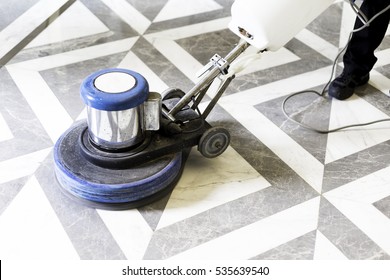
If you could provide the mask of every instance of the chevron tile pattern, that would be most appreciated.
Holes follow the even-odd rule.
[[[197,80],[196,74],[215,53],[226,55],[239,40],[228,28],[232,0],[203,0],[195,1],[173,0],[29,0],[9,8],[0,3],[0,101],[0,259],[34,259],[139,260],[186,259],[335,260],[390,260],[390,122],[328,134],[320,134],[305,129],[286,119],[281,109],[282,101],[292,93],[303,90],[321,90],[330,77],[333,60],[345,42],[354,21],[354,15],[347,2],[337,1],[279,51],[264,54],[237,76],[209,116],[209,123],[227,128],[231,134],[230,147],[217,159],[205,159],[193,148],[186,163],[182,177],[171,194],[147,206],[125,211],[98,210],[75,203],[60,192],[54,173],[52,149],[59,136],[76,121],[86,117],[84,106],[79,96],[79,86],[85,77],[101,68],[122,67],[137,71],[147,78],[152,91],[161,92],[171,86],[188,91]],[[337,101],[307,93],[291,98],[286,109],[297,118],[320,129],[329,129],[348,124],[390,118],[390,36],[386,36],[377,53],[378,60],[368,85],[357,89],[353,97],[345,101]]]

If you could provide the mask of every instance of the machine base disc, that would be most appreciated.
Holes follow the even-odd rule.
[[[55,173],[61,189],[64,193],[78,202],[91,207],[104,209],[117,210],[128,209],[143,206],[161,198],[172,191],[180,177],[184,166],[184,163],[189,151],[184,151],[160,157],[144,164],[134,167],[118,169],[111,169],[98,166],[90,162],[81,154],[78,140],[82,132],[87,126],[86,122],[78,122],[63,134],[57,142],[54,149]]]

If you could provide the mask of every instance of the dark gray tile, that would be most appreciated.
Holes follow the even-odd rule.
[[[0,216],[3,212],[8,206],[24,186],[28,179],[28,177],[24,177],[6,183],[0,184]]]
[[[339,46],[339,36],[342,17],[342,3],[337,3],[332,5],[319,16],[310,24],[307,27],[307,29],[316,34],[327,41],[335,46]]]
[[[186,92],[195,84],[190,80],[174,65],[163,55],[151,45],[148,41],[141,37],[136,43],[132,49],[132,50],[154,73],[158,73],[159,78],[163,81],[170,87],[174,88],[178,88]]]
[[[219,237],[271,215],[304,201],[310,194],[307,190],[297,186],[290,186],[290,190],[282,190],[277,187],[271,187],[209,210],[195,216],[179,222],[155,232],[145,254],[144,259],[165,259]],[[290,197],[293,193],[296,197]],[[311,196],[314,197],[313,192]]]
[[[72,118],[76,119],[83,110],[85,106],[80,97],[80,86],[86,77],[98,70],[106,68],[116,67],[126,55],[126,52],[112,55],[76,63],[60,67],[50,69],[40,72],[45,81]]]
[[[0,161],[26,154],[49,147],[53,144],[40,122],[15,84],[5,68],[0,68],[0,77],[1,81],[0,86],[0,94],[1,98],[0,107],[0,112],[6,123],[13,135],[13,138],[9,140],[1,142],[0,147]]]
[[[203,65],[207,64],[215,53],[217,53],[223,57],[227,55],[234,47],[239,41],[239,37],[227,29],[223,29],[225,30],[221,30],[209,33],[205,33],[200,35],[186,38],[182,39],[176,41],[179,45],[189,53]]]
[[[125,22],[113,11],[102,2],[101,1],[87,0],[81,0],[82,3],[100,20],[108,27],[111,32],[121,34],[122,38],[129,37],[133,37],[139,35],[134,29]]]
[[[145,254],[145,259],[164,259],[189,249],[264,218],[317,196],[318,194],[282,161],[245,129],[220,108],[216,106],[216,112],[212,114],[209,122],[216,126],[221,125],[230,131],[232,135],[231,146],[273,186],[214,208],[200,214],[159,230],[155,232],[147,250]]]
[[[128,4],[129,3],[151,21],[153,21],[155,17],[156,17],[166,4],[169,0],[146,0],[142,1],[132,0],[127,0]]]
[[[153,231],[155,230],[159,223],[160,219],[164,212],[164,210],[169,200],[169,195],[168,195],[157,201],[142,207],[138,208],[138,210],[150,227]]]
[[[46,18],[42,18],[40,22],[35,23],[34,29],[28,29],[28,32],[23,32],[23,30],[15,30],[15,32],[22,32],[21,34],[15,33],[15,37],[11,43],[12,44],[5,44],[6,48],[3,51],[2,57],[0,57],[0,66],[4,65],[7,63],[35,38],[38,35],[51,23],[57,18],[77,0],[69,0],[58,4],[62,4],[62,6],[58,6],[56,11],[51,14],[45,14]],[[23,22],[26,26],[29,24],[31,25],[29,18],[22,14],[22,20],[19,19],[19,22]]]
[[[389,166],[390,162],[390,140],[379,144],[333,162],[326,165],[324,170],[323,191],[324,193],[338,187],[363,177],[384,168]]]
[[[14,63],[27,60],[56,54],[70,51],[101,44],[123,39],[126,38],[138,36],[139,34],[118,16],[113,11],[100,1],[86,0],[80,1],[101,21],[108,27],[109,31],[99,34],[91,35],[50,44],[21,50],[9,63]]]
[[[90,260],[114,260],[125,259],[125,256],[96,210],[82,205],[70,199],[61,192],[54,173],[54,162],[51,153],[35,174],[35,175],[55,212],[79,255],[81,259]]]
[[[349,220],[330,203],[324,198],[321,199],[318,230],[319,230],[349,259],[353,260],[374,259],[384,259],[389,260],[390,256],[367,236]]]
[[[232,0],[225,1],[221,0],[217,2],[224,8],[213,11],[187,16],[182,17],[164,21],[160,22],[153,22],[145,33],[147,34],[157,32],[168,29],[175,28],[188,25],[200,23],[221,18],[232,16],[230,10]]]
[[[386,216],[390,219],[390,196],[387,197],[374,203],[373,205]]]
[[[250,259],[257,260],[312,260],[314,255],[315,244],[316,236],[316,230],[306,234],[302,236],[284,244],[279,246],[264,253],[258,255]]]
[[[282,97],[277,99],[262,103],[254,107],[258,110],[274,123],[322,163],[325,162],[327,135],[323,134],[304,128],[297,124],[287,119],[284,115],[281,109],[286,97]],[[311,92],[304,93],[294,96],[286,102],[286,106],[285,109],[289,116],[300,123],[319,130],[328,130],[331,103],[329,100]],[[320,88],[310,89],[319,92],[322,90],[322,85]]]
[[[25,0],[23,1],[19,1],[16,3],[9,3],[9,1],[0,1],[0,32],[6,27],[14,21],[25,12],[40,0]]]

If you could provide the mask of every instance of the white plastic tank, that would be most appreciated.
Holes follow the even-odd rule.
[[[275,51],[282,47],[298,33],[302,30],[312,21],[328,8],[335,0],[235,0],[231,8],[232,19],[229,25],[229,29],[244,39],[253,46],[261,50],[265,50]]]

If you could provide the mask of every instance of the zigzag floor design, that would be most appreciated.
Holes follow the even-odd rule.
[[[170,86],[188,90],[196,80],[196,73],[216,52],[224,56],[239,39],[227,29],[233,0],[185,1],[185,10],[181,1],[101,0],[37,0],[21,3],[10,11],[0,5],[0,62],[5,65],[0,69],[0,258],[69,259],[286,259],[390,259],[390,127],[388,123],[326,135],[314,133],[299,127],[285,118],[280,108],[284,98],[293,92],[308,89],[319,89],[328,81],[333,60],[345,40],[355,18],[347,2],[338,1],[278,52],[267,53],[237,77],[210,116],[209,122],[227,128],[232,136],[231,145],[223,155],[213,160],[204,159],[195,149],[191,152],[182,177],[172,194],[155,203],[138,209],[116,212],[91,209],[75,203],[59,192],[53,169],[52,148],[56,140],[74,121],[85,118],[86,114],[79,93],[80,82],[88,75],[101,68],[125,67],[142,73],[150,84],[151,90],[161,92]],[[353,97],[343,102],[320,98],[308,94],[294,98],[289,104],[289,109],[312,124],[325,129],[347,124],[389,117],[390,55],[390,36],[386,37],[377,52],[378,60],[368,85],[357,89]],[[44,6],[43,13],[34,12]]]

